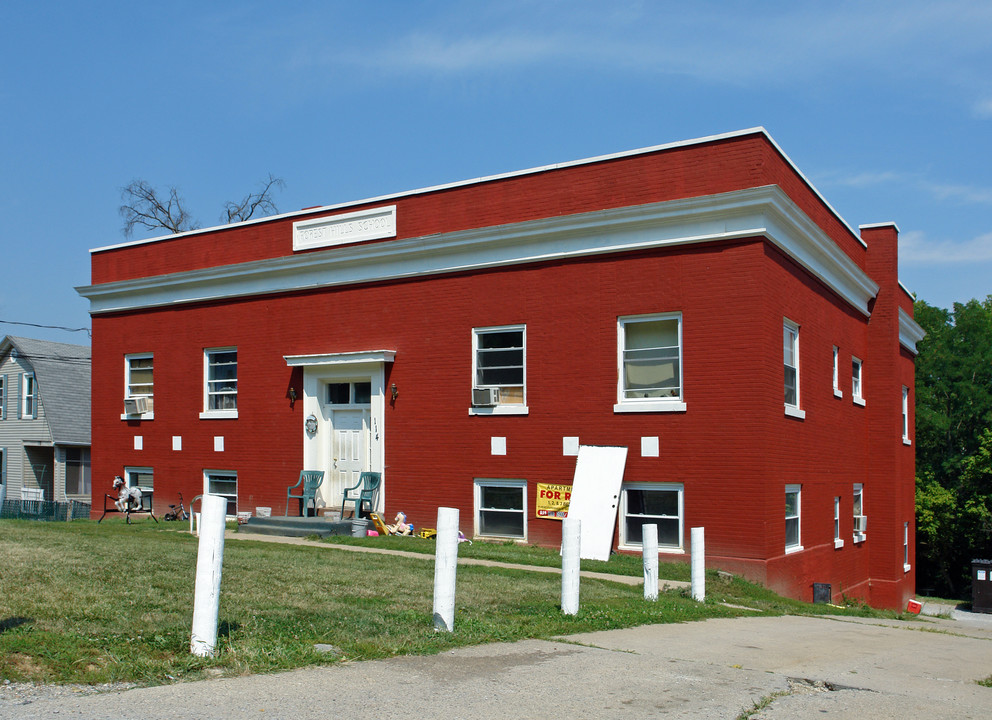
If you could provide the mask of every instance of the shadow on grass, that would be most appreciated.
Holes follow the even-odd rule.
[[[0,620],[0,633],[6,632],[22,625],[23,625],[33,621],[29,618],[23,617],[11,617]]]

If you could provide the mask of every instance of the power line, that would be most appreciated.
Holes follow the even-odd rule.
[[[73,328],[61,326],[48,325],[14,321],[0,320],[0,324],[5,324],[34,327],[38,328],[62,330],[72,332],[86,332],[89,337],[91,337],[90,329],[85,327],[81,328]]]

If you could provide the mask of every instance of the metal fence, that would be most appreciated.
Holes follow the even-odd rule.
[[[61,502],[34,500],[16,500],[6,499],[0,509],[0,519],[27,519],[45,521],[67,521],[79,519],[88,519],[90,515],[90,504],[75,501]]]

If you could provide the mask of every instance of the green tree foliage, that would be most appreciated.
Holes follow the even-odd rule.
[[[972,557],[992,557],[992,295],[984,301],[972,300],[948,311],[917,300],[914,317],[928,334],[920,344],[916,366],[916,414],[918,585],[956,596],[965,591]]]

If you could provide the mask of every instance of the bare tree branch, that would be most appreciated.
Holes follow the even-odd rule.
[[[124,221],[122,232],[127,237],[131,237],[137,225],[151,230],[164,229],[174,233],[179,233],[197,229],[199,225],[186,210],[183,199],[179,196],[177,188],[169,186],[167,198],[160,198],[156,190],[143,180],[135,179],[121,190],[121,205],[118,210]]]
[[[260,183],[260,191],[248,194],[238,203],[228,201],[224,207],[227,223],[246,221],[257,213],[261,214],[277,214],[278,210],[271,196],[274,187],[282,188],[286,185],[283,180],[274,176],[270,173],[267,180]],[[225,221],[224,215],[220,220]]]

